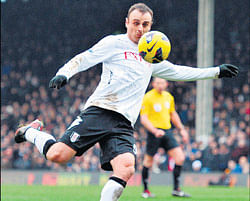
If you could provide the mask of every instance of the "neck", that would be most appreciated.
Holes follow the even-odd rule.
[[[129,37],[128,33],[126,34],[128,38],[134,45],[138,45],[139,44],[135,42]]]
[[[162,91],[157,90],[155,91],[159,94],[162,94]]]

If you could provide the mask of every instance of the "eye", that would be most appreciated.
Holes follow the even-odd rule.
[[[144,26],[142,27],[147,27],[149,24],[149,22],[146,22],[142,24]]]
[[[138,26],[140,23],[138,22],[134,22],[134,25]]]

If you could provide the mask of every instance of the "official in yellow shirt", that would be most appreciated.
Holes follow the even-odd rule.
[[[144,97],[142,106],[140,114],[143,115],[147,115],[148,119],[153,125],[154,127],[164,129],[170,129],[171,127],[170,117],[171,119],[171,113],[175,111],[175,107],[174,98],[170,93],[166,91],[162,91],[162,93],[160,93],[155,89],[153,89],[147,93]]]
[[[173,196],[184,197],[190,197],[190,195],[182,191],[181,190],[179,184],[181,171],[185,158],[183,151],[176,140],[171,132],[171,121],[177,129],[179,129],[181,135],[182,135],[184,144],[188,142],[189,138],[188,134],[183,125],[178,114],[175,109],[175,105],[174,98],[170,93],[166,91],[168,84],[166,80],[159,78],[154,78],[152,83],[153,89],[146,93],[144,97],[142,106],[140,114],[140,119],[142,124],[147,130],[148,134],[147,138],[146,153],[144,157],[142,175],[142,179],[144,187],[144,191],[141,196],[145,198],[151,197],[155,196],[149,191],[148,186],[149,169],[153,166],[153,157],[156,153],[159,147],[164,148],[167,154],[175,160],[175,165],[174,169],[173,174],[174,185],[172,193]]]

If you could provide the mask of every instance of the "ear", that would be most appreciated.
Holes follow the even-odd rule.
[[[129,21],[127,17],[125,19],[125,27],[127,28],[128,23]]]

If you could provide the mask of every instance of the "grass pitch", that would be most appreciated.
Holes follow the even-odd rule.
[[[4,201],[99,201],[102,186],[47,186],[35,185],[31,186],[9,185],[1,185],[1,200]],[[146,200],[159,201],[179,201],[183,200],[190,201],[249,201],[249,189],[246,187],[186,187],[183,189],[193,196],[190,198],[177,198],[171,196],[172,187],[168,186],[151,186],[150,190],[157,195],[156,197],[147,199]],[[120,201],[145,201],[141,196],[142,187],[127,187],[124,191]]]

